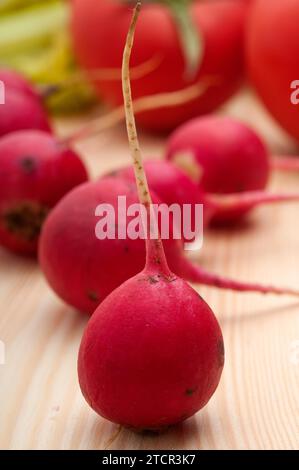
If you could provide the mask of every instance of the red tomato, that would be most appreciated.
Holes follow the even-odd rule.
[[[164,5],[155,2],[144,4],[138,21],[131,65],[133,67],[143,64],[152,58],[161,58],[157,67],[145,76],[132,81],[133,94],[134,98],[152,94],[179,90],[207,76],[216,77],[219,83],[213,85],[198,99],[175,108],[166,108],[153,112],[148,112],[138,115],[139,123],[148,128],[161,131],[169,130],[192,117],[212,111],[234,94],[242,82],[243,62],[243,40],[244,26],[248,2],[237,0],[199,0],[193,2],[191,15],[203,38],[204,46],[204,57],[199,71],[193,81],[188,81],[185,76],[185,62],[179,39],[178,32],[170,10]],[[103,68],[120,68],[125,40],[133,9],[127,3],[119,0],[72,0],[72,28],[75,51],[82,66],[88,70]],[[120,105],[123,101],[120,81],[102,80],[97,82],[98,91],[103,100],[113,105]]]
[[[252,82],[268,109],[281,125],[292,135],[299,140],[299,95],[298,91],[299,83],[293,85],[295,89],[291,89],[291,85],[294,81],[299,80],[299,0],[257,0],[253,3],[249,18],[247,41],[247,59],[249,72]]]

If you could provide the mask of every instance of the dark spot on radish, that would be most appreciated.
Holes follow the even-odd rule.
[[[30,174],[34,172],[36,170],[37,166],[36,160],[34,157],[30,156],[26,156],[22,158],[20,162],[20,165],[22,169],[26,174]]]
[[[185,393],[187,396],[191,396],[196,392],[197,388],[198,387],[193,387],[195,388],[190,388],[186,389]]]
[[[88,294],[87,293],[89,299],[93,302],[94,302],[98,303],[100,299],[100,298],[96,292],[92,290],[93,291],[89,291]]]
[[[156,276],[148,276],[148,281],[149,279],[150,284],[154,284],[158,283],[160,279],[159,280],[160,276],[158,275]]]
[[[29,201],[20,203],[6,210],[3,215],[3,220],[6,227],[10,232],[17,235],[21,238],[27,241],[32,241],[38,238],[44,221],[49,211],[48,207],[38,203]]]

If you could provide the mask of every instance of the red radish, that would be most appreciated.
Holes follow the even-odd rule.
[[[173,204],[179,204],[182,209],[185,203],[195,207],[195,204],[204,204],[204,226],[208,225],[214,212],[214,206],[206,199],[205,194],[193,180],[184,172],[170,162],[163,160],[147,160],[144,164],[150,189],[159,197],[161,201],[169,206]],[[117,175],[117,176],[128,180],[129,181],[134,181],[134,172],[132,167],[127,167],[113,173]]]
[[[22,76],[16,72],[9,69],[0,68],[0,80],[3,84],[4,96],[4,104],[0,106],[0,136],[19,130],[30,129],[37,129],[45,131],[50,131],[51,129],[47,115],[42,103],[41,97],[33,85]]]
[[[51,287],[64,301],[79,310],[91,314],[100,303],[118,286],[138,273],[143,267],[145,256],[145,248],[143,240],[127,240],[114,239],[98,240],[95,236],[95,227],[98,219],[94,216],[97,205],[105,203],[111,204],[117,213],[117,196],[126,196],[128,205],[138,200],[136,191],[131,181],[115,176],[101,178],[98,182],[90,182],[74,189],[62,199],[50,213],[42,229],[39,246],[39,259],[41,267]],[[185,257],[182,241],[171,238],[163,241],[166,254],[171,270],[179,276],[195,283],[206,284],[219,288],[266,293],[297,294],[291,290],[234,281],[208,272],[199,266],[193,264]],[[124,221],[116,220],[116,226],[126,227]],[[162,202],[153,192],[154,202]]]
[[[113,422],[136,429],[159,430],[182,421],[196,413],[207,403],[217,388],[224,363],[224,349],[221,331],[213,312],[196,291],[169,270],[165,256],[161,239],[152,240],[147,230],[146,251],[146,265],[142,272],[122,285],[109,296],[93,315],[86,329],[81,343],[78,360],[78,372],[81,389],[87,401],[96,412]],[[151,200],[138,143],[132,106],[129,73],[129,63],[134,31],[140,3],[135,9],[124,53],[123,82],[129,141],[135,168],[138,191],[140,201],[146,208],[148,219],[150,215]]]
[[[37,242],[41,226],[50,209],[71,189],[77,185],[86,181],[88,177],[85,167],[75,152],[58,144],[54,137],[46,132],[34,130],[12,133],[0,139],[0,244],[5,247],[17,253],[26,254],[35,254],[37,247]]]
[[[192,120],[179,127],[169,138],[166,151],[166,158],[183,169],[194,179],[198,182],[199,188],[206,193],[206,198],[219,205],[212,221],[221,222],[236,221],[256,205],[266,202],[277,202],[289,199],[287,195],[274,195],[264,192],[268,182],[272,168],[278,165],[277,160],[282,165],[286,158],[279,158],[272,164],[267,148],[258,135],[246,125],[232,118],[215,116],[208,116]],[[216,198],[212,195],[223,195],[225,194],[234,194],[235,207],[230,207],[229,199],[221,203],[221,197]],[[290,195],[290,200],[296,199],[296,195]],[[252,204],[247,205],[245,201],[249,202],[252,195]]]
[[[13,132],[26,129],[37,129],[50,132],[51,130],[47,115],[41,103],[35,96],[14,90],[8,88],[5,92],[5,103],[0,106],[0,137]]]
[[[135,97],[137,99],[143,96],[178,90],[207,77],[215,77],[218,81],[201,96],[172,110],[161,108],[157,120],[157,112],[149,111],[138,115],[138,122],[147,128],[159,131],[169,130],[194,116],[212,111],[234,94],[242,82],[243,68],[243,36],[247,7],[244,2],[233,0],[211,1],[200,0],[182,5],[180,13],[173,13],[179,2],[145,2],[137,30],[137,42],[132,58],[132,67],[137,66],[155,57],[161,57],[161,63],[150,73],[134,81]],[[129,3],[118,0],[72,0],[72,30],[75,49],[79,61],[87,71],[104,68],[119,68],[122,60],[122,50],[128,25],[130,20],[131,9]],[[114,106],[122,104],[121,83],[114,80],[95,80],[100,97]],[[189,54],[184,53],[184,44],[188,39],[191,29],[196,37],[190,41],[199,53],[198,70],[194,79],[190,80],[185,72]],[[189,10],[189,27],[182,35],[182,28],[176,24],[184,19]],[[106,44],[113,44],[113,49],[109,48]]]
[[[282,127],[299,141],[299,135],[298,62],[299,50],[299,4],[297,0],[271,0],[271,7],[266,0],[257,0],[252,3],[249,18],[246,39],[246,52],[249,75],[252,83],[266,106]]]
[[[240,215],[262,204],[269,204],[285,202],[299,201],[299,193],[283,193],[277,194],[264,191],[246,191],[241,193],[221,194],[213,194],[204,192],[200,184],[200,177],[195,181],[189,177],[187,173],[180,168],[174,165],[171,161],[162,160],[147,160],[144,165],[146,170],[150,188],[156,193],[163,202],[169,205],[176,203],[182,208],[184,204],[204,204],[204,226],[207,226],[216,216],[218,221],[221,213],[222,219],[227,221],[233,217],[237,220]],[[134,173],[132,168],[129,167],[118,170],[115,174],[130,181],[134,181]]]
[[[114,177],[106,177],[97,182],[90,182],[76,188],[63,198],[52,211],[44,225],[41,236],[39,250],[39,259],[41,267],[51,286],[61,298],[78,309],[91,314],[103,299],[121,284],[142,270],[145,258],[145,251],[144,240],[116,239],[98,240],[95,236],[95,227],[98,220],[95,216],[95,211],[98,205],[105,203],[113,206],[117,212],[117,200],[119,196],[126,196],[128,205],[139,202],[135,185],[120,178]],[[179,241],[165,240],[166,250],[170,260],[174,261],[177,256],[178,250],[177,245]],[[125,221],[116,219],[116,227],[126,227]],[[155,201],[160,202],[156,196]]]
[[[166,151],[166,158],[179,165],[199,180],[199,185],[205,192],[216,193],[235,193],[244,191],[259,190],[266,188],[270,173],[270,164],[268,151],[262,141],[253,130],[246,125],[233,118],[216,116],[213,115],[194,119],[180,126],[169,138]]]

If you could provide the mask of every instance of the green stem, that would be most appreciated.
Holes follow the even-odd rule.
[[[203,39],[194,23],[190,9],[193,0],[162,0],[170,9],[177,26],[181,45],[184,55],[186,64],[185,75],[187,79],[193,79],[197,73],[202,61],[204,49],[203,44]]]

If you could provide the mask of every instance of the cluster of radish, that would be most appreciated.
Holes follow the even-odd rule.
[[[14,252],[27,255],[36,253],[40,230],[46,216],[59,200],[74,187],[88,180],[87,170],[82,160],[72,147],[73,143],[118,123],[124,119],[124,111],[122,105],[96,121],[91,121],[86,127],[64,139],[59,139],[53,134],[49,118],[43,105],[42,94],[23,77],[11,70],[0,69],[0,80],[4,85],[4,102],[0,108],[0,243]],[[196,84],[181,90],[141,98],[135,102],[136,112],[153,109],[164,103],[165,106],[174,107],[181,103],[191,101],[205,90],[205,84]],[[115,76],[120,70],[99,70],[95,75]],[[145,73],[149,62],[138,69],[138,75]]]
[[[159,429],[186,419],[205,405],[218,385],[224,361],[223,341],[219,325],[208,305],[183,279],[196,283],[243,291],[298,295],[294,290],[230,280],[208,272],[184,258],[183,241],[171,237],[167,240],[122,240],[98,240],[95,236],[95,208],[102,203],[109,203],[116,207],[119,195],[126,196],[128,204],[139,202],[146,207],[149,218],[151,202],[187,204],[203,203],[205,225],[236,222],[258,204],[286,201],[299,201],[299,194],[273,194],[265,191],[272,167],[272,161],[264,145],[257,135],[246,126],[232,119],[211,116],[192,120],[177,129],[168,140],[165,159],[142,162],[135,126],[130,89],[129,63],[137,17],[140,7],[139,3],[134,11],[123,58],[123,92],[128,133],[135,168],[123,168],[94,182],[89,182],[85,165],[68,144],[87,134],[85,130],[63,141],[54,136],[39,95],[23,78],[7,70],[0,71],[0,79],[5,83],[6,101],[0,115],[0,244],[16,253],[35,254],[39,246],[39,262],[50,284],[60,297],[79,310],[92,314],[82,341],[79,357],[79,377],[82,390],[88,402],[98,413],[114,422],[135,428]],[[202,102],[214,102],[192,84],[183,99],[170,87],[169,94],[158,94],[156,100],[147,101],[142,92],[137,92],[136,108],[141,112],[141,121],[153,129],[153,108],[164,99],[166,104],[161,119],[167,116],[165,128],[174,126],[173,114],[165,109],[181,102],[182,108],[175,120],[177,124],[191,114],[185,108],[196,92]],[[123,109],[118,108],[104,119],[102,128],[123,118]],[[235,69],[227,70],[227,84]],[[107,88],[107,93],[117,97],[117,91]],[[231,1],[222,1],[224,10]],[[224,99],[218,95],[217,104]]]
[[[291,94],[298,100],[298,64],[296,59],[299,54],[299,6],[297,0],[218,0],[188,0],[181,2],[175,0],[161,1],[146,1],[135,36],[137,40],[132,57],[132,65],[137,65],[153,57],[160,59],[157,67],[151,73],[134,82],[134,94],[136,98],[156,93],[169,92],[199,81],[208,76],[217,77],[215,83],[196,99],[170,110],[163,107],[160,111],[158,120],[154,111],[145,112],[138,116],[138,123],[146,128],[160,131],[172,129],[189,119],[215,110],[239,89],[246,73],[261,99],[278,123],[292,136],[299,140],[299,105],[292,103]],[[87,72],[91,74],[98,68],[119,68],[129,15],[127,3],[121,0],[73,0],[71,28],[77,59]],[[113,105],[122,103],[121,84],[103,77],[98,80],[94,80],[99,96]],[[112,51],[105,45],[114,43]],[[152,32],[153,23],[156,27],[154,38]],[[290,88],[294,81],[297,91]],[[193,47],[190,52],[190,41]]]
[[[25,254],[32,254],[36,253],[39,234],[43,221],[50,210],[69,190],[88,179],[86,168],[76,153],[68,147],[64,146],[52,133],[50,123],[39,94],[23,77],[9,70],[0,71],[0,79],[4,84],[4,104],[0,106],[0,244],[15,252]]]

